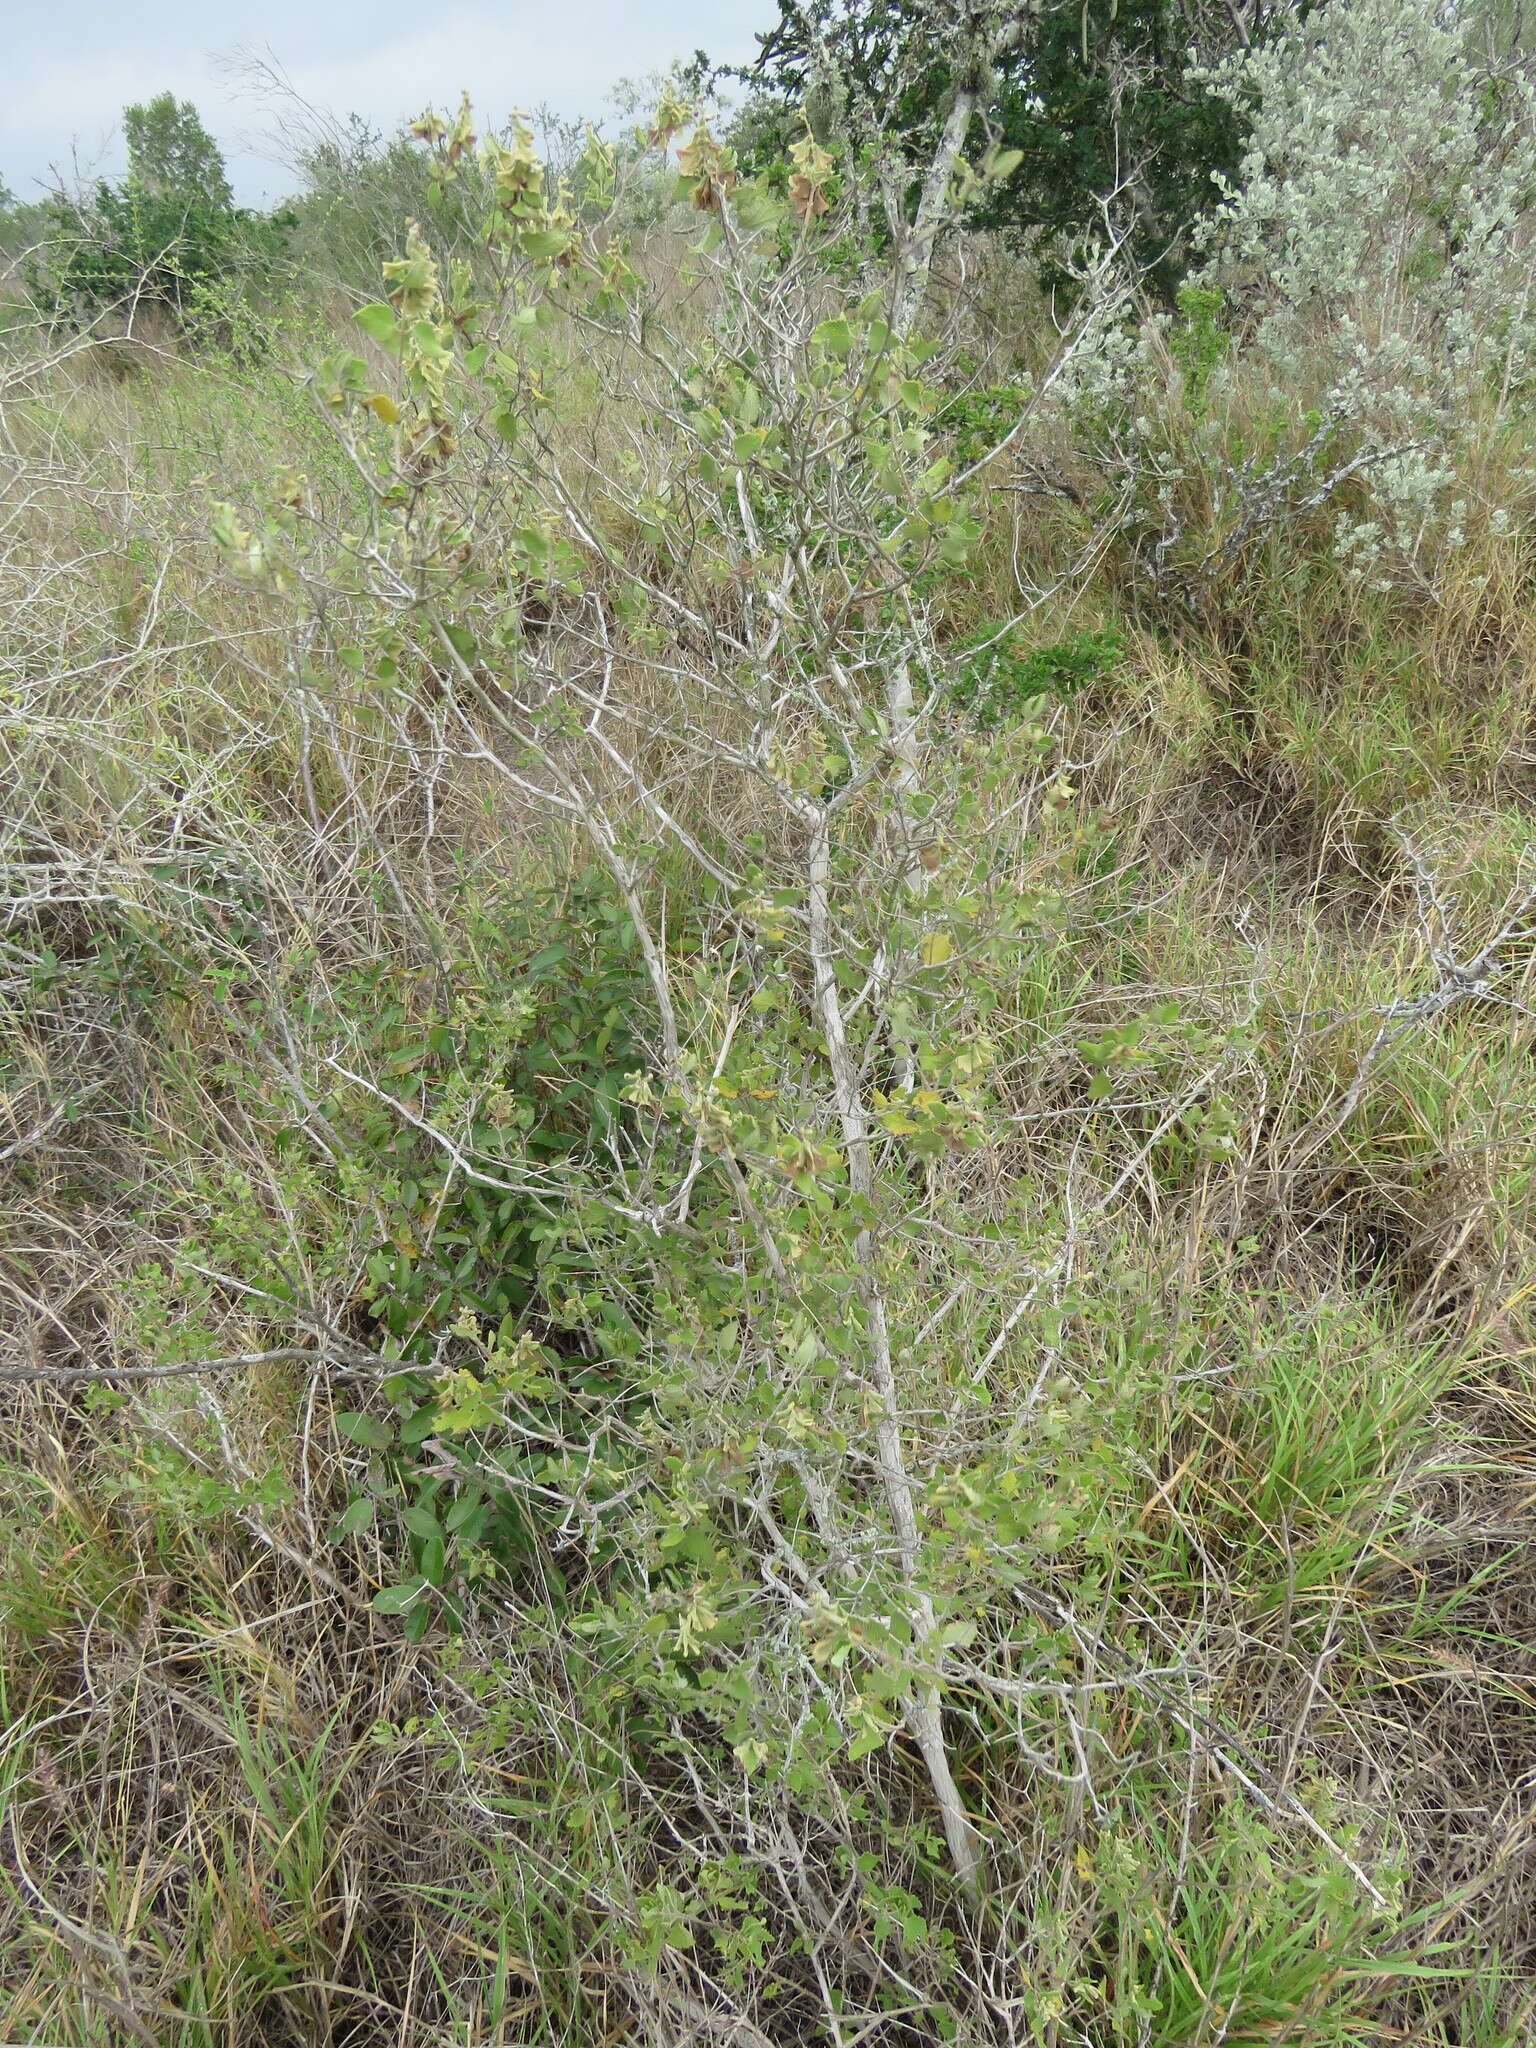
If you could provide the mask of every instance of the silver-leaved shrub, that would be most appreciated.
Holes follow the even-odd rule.
[[[1116,490],[1115,502],[1145,570],[1190,592],[1232,566],[1251,545],[1302,515],[1325,514],[1346,572],[1372,587],[1434,589],[1477,525],[1501,534],[1529,518],[1532,469],[1499,453],[1530,399],[1536,368],[1536,82],[1524,57],[1503,49],[1491,22],[1429,0],[1331,0],[1263,43],[1191,78],[1241,111],[1250,128],[1242,162],[1194,233],[1194,259],[1177,311],[1139,322],[1108,316],[1097,348],[1078,354],[1066,398],[1073,425]]]

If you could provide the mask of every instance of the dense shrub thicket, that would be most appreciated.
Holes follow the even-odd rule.
[[[133,330],[146,316],[164,318],[191,338],[210,325],[227,334],[231,309],[275,284],[295,214],[285,208],[268,215],[235,206],[220,151],[192,105],[163,94],[145,104],[126,107],[123,120],[129,163],[126,179],[115,185],[100,179],[84,193],[61,192],[25,211],[29,245],[22,269],[28,295],[41,314],[65,325],[86,326],[106,320]]]

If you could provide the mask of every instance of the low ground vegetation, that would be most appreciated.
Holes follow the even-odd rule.
[[[527,134],[431,115],[327,233],[350,264],[394,179],[422,188],[369,292],[235,294],[199,332],[108,333],[14,294],[0,387],[3,818],[4,1564],[0,1619],[0,2035],[71,2045],[733,2043],[1510,2048],[1532,2034],[1533,1886],[1532,800],[1527,86],[1501,43],[1459,41],[1407,0],[1342,0],[1210,83],[1248,114],[1249,158],[1203,219],[1171,309],[1111,233],[1044,294],[1028,257],[953,214],[1009,164],[977,147],[930,245],[917,192],[872,236],[858,161],[805,135],[776,175],[750,176],[674,96],[622,150],[591,143],[556,175]],[[1378,210],[1330,212],[1342,163]],[[1347,225],[1358,285],[1330,265]]]

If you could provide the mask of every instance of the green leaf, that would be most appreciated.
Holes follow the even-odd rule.
[[[353,1411],[336,1412],[333,1418],[339,1433],[361,1446],[380,1450],[388,1448],[393,1439],[393,1433],[389,1426],[377,1418]]]
[[[484,1503],[475,1493],[467,1493],[455,1501],[445,1517],[445,1526],[448,1532],[457,1534],[463,1531],[483,1509]]]
[[[333,1525],[327,1539],[335,1543],[362,1532],[372,1524],[375,1513],[375,1504],[373,1500],[364,1496],[355,1496]]]
[[[379,302],[362,307],[354,314],[354,320],[368,336],[385,347],[392,348],[398,345],[398,318],[393,308],[386,303]]]
[[[413,1579],[383,1588],[373,1596],[371,1604],[374,1611],[382,1615],[401,1615],[414,1608],[428,1588],[428,1580],[421,1575]]]
[[[980,534],[980,522],[973,518],[959,518],[951,522],[945,530],[939,548],[940,559],[946,566],[955,567],[963,566]]]
[[[402,1422],[400,1433],[402,1443],[409,1447],[420,1444],[440,1426],[434,1405],[428,1402],[419,1407]]]
[[[474,1545],[480,1541],[490,1517],[490,1505],[485,1502],[480,1502],[456,1523],[451,1515],[449,1521],[450,1527],[462,1545]],[[459,1508],[465,1506],[461,1501]]]
[[[858,1761],[887,1747],[890,1741],[892,1730],[888,1725],[876,1724],[867,1724],[849,1740],[847,1753],[850,1761]]]
[[[571,245],[571,237],[559,229],[538,229],[525,232],[518,238],[522,252],[530,261],[537,262],[553,261],[567,251]]]
[[[443,1532],[435,1514],[427,1507],[412,1504],[402,1511],[401,1519],[407,1529],[414,1535],[424,1540],[441,1540]]]
[[[838,316],[823,322],[815,329],[813,339],[828,354],[840,359],[846,358],[852,351],[854,343],[853,329],[846,316]]]

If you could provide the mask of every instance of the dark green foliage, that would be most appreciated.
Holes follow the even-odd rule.
[[[1194,417],[1203,417],[1209,378],[1226,349],[1226,336],[1220,323],[1224,295],[1217,288],[1187,285],[1177,292],[1176,304],[1181,320],[1169,331],[1169,349],[1183,374],[1185,405]]]
[[[991,141],[1023,156],[1013,173],[978,199],[975,218],[981,226],[1037,233],[1048,257],[1087,235],[1122,234],[1159,287],[1172,292],[1187,227],[1213,196],[1212,176],[1235,171],[1242,128],[1231,109],[1185,79],[1191,51],[1208,62],[1263,31],[1263,10],[1207,8],[1200,0],[1050,0],[1026,16],[1019,39],[979,84]],[[880,0],[874,5],[822,0],[780,0],[780,21],[762,41],[758,64],[740,75],[755,88],[732,137],[750,168],[762,168],[806,123],[829,139],[898,138],[915,167],[925,160],[957,84],[948,14],[919,0]]]
[[[936,427],[952,436],[955,458],[965,466],[980,461],[1005,438],[1017,424],[1029,402],[1030,392],[1024,385],[1004,384],[962,392],[947,401],[935,419]]]
[[[48,232],[50,212],[49,202],[40,199],[23,200],[10,193],[0,193],[0,258],[15,261],[45,238]]]
[[[47,247],[29,277],[34,297],[47,312],[84,324],[103,314],[129,314],[148,305],[164,310],[183,328],[196,328],[199,318],[217,314],[216,297],[223,287],[269,281],[283,250],[289,218],[218,206],[205,199],[172,192],[156,193],[130,182],[116,187],[101,182],[85,202],[59,199],[51,203]]]
[[[402,1362],[378,1406],[337,1417],[345,1436],[381,1455],[333,1532],[340,1541],[379,1520],[396,1526],[402,1575],[374,1601],[419,1637],[435,1615],[456,1624],[473,1581],[526,1564],[536,1539],[527,1504],[567,1439],[619,1456],[607,1433],[631,1395],[641,1335],[622,1302],[598,1284],[594,1256],[612,1221],[600,1202],[584,1206],[579,1168],[616,1134],[626,1076],[643,1062],[628,1022],[637,1013],[636,959],[627,926],[590,876],[554,897],[505,906],[505,928],[486,931],[487,958],[464,969],[440,1014],[423,1013],[389,966],[363,972],[348,1007],[373,1016],[368,1061],[408,1111],[466,1098],[476,1105],[465,1136],[468,1173],[453,1173],[418,1125],[372,1095],[343,1115],[374,1190],[392,1213],[391,1235],[368,1256],[358,1305],[384,1351]],[[556,1570],[546,1557],[540,1564],[548,1587]]]
[[[611,907],[588,880],[550,906],[547,928],[565,935],[539,946],[537,905],[527,906],[505,941],[507,978],[492,988],[469,986],[439,1018],[422,1017],[382,983],[370,992],[377,1009],[370,1056],[388,1087],[410,1101],[472,1087],[479,1107],[468,1132],[467,1153],[481,1183],[457,1177],[446,1197],[438,1186],[443,1160],[418,1130],[377,1101],[360,1116],[356,1140],[385,1175],[400,1174],[400,1213],[393,1243],[379,1248],[368,1261],[368,1308],[404,1360],[430,1362],[437,1336],[466,1311],[493,1322],[530,1313],[568,1255],[550,1247],[565,1216],[524,1196],[501,1193],[492,1183],[546,1167],[552,1171],[604,1144],[620,1117],[625,1076],[643,1062],[629,1029],[637,1003],[636,962],[623,929],[606,913]],[[563,1295],[574,1285],[573,1267],[558,1284]],[[623,1346],[623,1318],[613,1332],[615,1349]]]
[[[1170,292],[1182,271],[1183,242],[1189,226],[1214,198],[1213,176],[1236,170],[1243,135],[1230,107],[1184,79],[1192,47],[1205,62],[1228,52],[1234,40],[1228,19],[1179,0],[1058,0],[1036,16],[1023,46],[1001,67],[993,117],[1003,146],[1022,150],[1025,158],[1013,178],[981,200],[976,219],[983,226],[1040,230],[1049,251],[1105,229],[1106,215],[1162,289]]]
[[[50,315],[84,325],[106,314],[132,319],[144,307],[167,312],[182,331],[219,331],[227,326],[231,292],[269,283],[294,217],[283,213],[267,217],[234,205],[221,153],[191,103],[166,94],[124,109],[123,122],[129,157],[129,176],[118,186],[101,180],[87,196],[56,195],[43,209],[43,252],[29,267],[28,282],[33,298]]]
[[[995,624],[969,636],[957,651],[956,667],[945,691],[950,704],[964,712],[977,731],[991,732],[1023,714],[1041,696],[1069,697],[1111,670],[1123,655],[1123,639],[1112,630],[1081,633],[1064,642],[1021,654],[1014,634]]]

